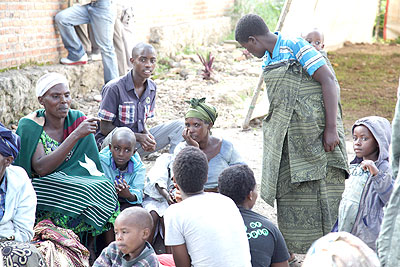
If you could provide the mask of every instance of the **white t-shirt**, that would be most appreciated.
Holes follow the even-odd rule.
[[[192,196],[179,203],[171,205],[167,210],[165,216],[165,245],[172,246],[186,244],[187,249],[190,256],[192,266],[197,267],[203,266],[208,267],[216,266],[217,267],[225,266],[234,267],[251,267],[251,258],[249,250],[249,245],[243,220],[238,209],[233,201],[227,197],[217,193],[204,193]]]

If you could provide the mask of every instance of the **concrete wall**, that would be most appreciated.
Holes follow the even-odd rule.
[[[1,0],[0,5],[0,69],[15,67],[28,62],[42,63],[49,62],[53,63],[58,62],[60,57],[66,53],[57,29],[54,24],[54,17],[56,13],[67,7],[67,0]],[[151,0],[147,1],[139,0],[118,0],[124,5],[132,5],[135,13],[135,23],[131,26],[136,41],[148,41],[153,27],[159,28],[168,27],[162,32],[177,32],[172,30],[174,25],[178,25],[180,35],[185,35],[187,29],[182,24],[188,24],[192,30],[188,31],[190,38],[184,38],[188,41],[197,36],[203,38],[203,34],[193,35],[193,30],[207,32],[207,27],[197,27],[208,19],[212,21],[209,25],[216,29],[220,24],[224,30],[212,30],[212,35],[220,37],[226,35],[227,21],[222,18],[233,6],[235,0]],[[173,44],[173,38],[166,34]],[[185,42],[180,45],[186,46]]]

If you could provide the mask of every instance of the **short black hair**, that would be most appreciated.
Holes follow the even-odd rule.
[[[249,38],[249,36],[258,36],[268,34],[269,30],[266,24],[263,19],[259,16],[254,14],[247,14],[242,17],[238,22],[236,26],[235,33],[235,39],[240,43],[247,43]]]
[[[133,47],[132,52],[132,58],[136,58],[142,50],[146,49],[153,50],[154,53],[156,53],[156,52],[155,48],[151,45],[143,42],[139,42]]]
[[[206,155],[198,148],[191,146],[187,146],[178,153],[174,161],[173,168],[174,177],[176,182],[184,193],[195,193],[203,190],[205,184],[207,180],[208,172],[208,161]]]
[[[245,200],[251,191],[255,189],[256,182],[255,180],[253,171],[247,165],[243,164],[239,164],[227,168],[219,175],[218,182],[219,192],[224,195],[232,199],[237,205],[241,205]]]

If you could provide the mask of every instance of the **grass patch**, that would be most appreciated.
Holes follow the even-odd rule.
[[[394,115],[396,101],[397,87],[397,83],[400,71],[400,53],[380,54],[367,54],[351,52],[352,53],[341,53],[329,52],[329,58],[335,70],[337,78],[341,87],[341,100],[343,111],[343,118],[347,134],[355,120],[366,116],[375,115],[384,117],[391,121]]]
[[[42,66],[51,65],[55,63],[49,62],[39,63],[35,61],[30,61],[25,63],[24,63],[18,66],[12,67],[1,69],[0,68],[0,73],[6,72],[12,70],[16,70],[23,69],[27,67],[36,66]]]

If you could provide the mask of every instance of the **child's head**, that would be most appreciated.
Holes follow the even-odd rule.
[[[370,160],[375,161],[379,159],[382,160],[388,160],[389,154],[389,147],[391,140],[391,129],[390,122],[386,119],[381,117],[375,116],[371,116],[360,119],[356,121],[352,128],[353,144],[354,151],[357,158],[365,160]]]
[[[253,171],[246,165],[239,164],[227,168],[219,175],[218,184],[219,192],[224,195],[230,198],[238,205],[245,206],[245,208],[251,209],[254,205],[258,195],[256,191],[256,183]]]
[[[201,192],[204,188],[204,184],[206,183],[208,175],[208,161],[206,155],[198,148],[191,146],[187,146],[178,153],[174,161],[173,166],[174,179],[177,184],[182,191],[186,194],[191,194]]]
[[[269,30],[263,19],[259,16],[254,14],[247,14],[241,18],[238,22],[236,26],[235,33],[235,39],[245,48],[252,54],[257,57],[260,58],[264,56],[266,50],[264,46],[260,43],[258,39],[263,36],[266,36]]]
[[[128,254],[130,259],[136,258],[141,253],[150,234],[153,226],[153,221],[151,215],[144,208],[140,207],[131,207],[122,211],[118,216],[115,222],[114,229],[116,242],[119,249],[124,254]]]
[[[126,127],[118,127],[114,132],[112,136],[111,142],[109,146],[114,161],[117,168],[124,170],[133,154],[135,153],[136,149],[135,150],[136,144],[136,140],[134,132],[130,129]]]
[[[336,267],[376,267],[380,266],[378,258],[375,252],[370,248],[359,238],[347,232],[332,232],[316,240],[309,249],[304,260],[303,267],[335,266]]]
[[[303,37],[303,38],[313,46],[318,51],[322,50],[324,47],[324,36],[322,32],[316,28],[315,28],[309,32],[304,34]]]
[[[132,50],[132,57],[130,61],[133,65],[134,79],[136,77],[146,79],[150,77],[154,70],[156,65],[156,51],[152,45],[140,42]]]

